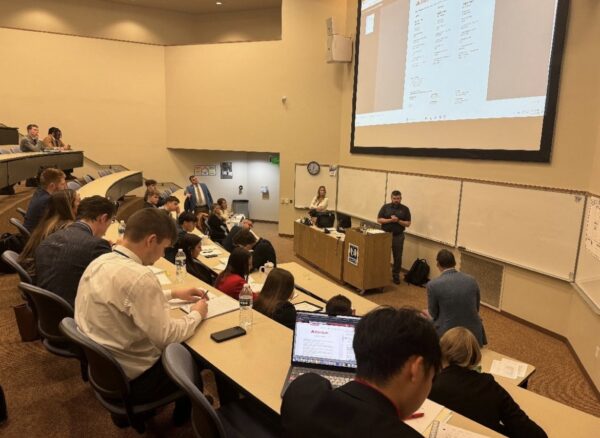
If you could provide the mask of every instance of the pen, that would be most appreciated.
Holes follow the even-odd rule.
[[[422,412],[416,412],[414,413],[408,417],[409,421],[411,419],[415,419],[424,417],[424,413]]]

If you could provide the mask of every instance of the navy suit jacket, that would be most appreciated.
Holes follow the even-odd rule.
[[[186,210],[191,211],[195,209],[198,204],[198,200],[196,196],[195,189],[191,183],[188,187],[187,185],[185,192],[191,195],[186,202]],[[209,190],[205,183],[199,183],[200,188],[202,191],[205,201],[206,199],[206,204],[209,209],[211,208],[213,203],[213,199]]]
[[[474,278],[455,269],[448,269],[437,278],[427,283],[428,309],[440,338],[449,329],[459,326],[467,328],[474,334],[480,345],[483,345],[483,326],[479,315],[480,291],[477,283]]]
[[[29,204],[24,220],[24,227],[28,229],[31,233],[42,218],[46,210],[49,201],[51,196],[47,191],[40,187],[38,187],[33,196]]]

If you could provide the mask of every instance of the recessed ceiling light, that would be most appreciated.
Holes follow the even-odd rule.
[[[219,6],[223,5],[222,4],[222,2],[220,1],[216,1],[216,5]]]

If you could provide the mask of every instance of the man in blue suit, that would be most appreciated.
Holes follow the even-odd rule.
[[[189,177],[191,184],[186,187],[186,199],[184,207],[186,211],[196,212],[201,211],[208,213],[213,203],[212,197],[208,188],[205,183],[200,183],[197,176],[193,175]]]
[[[455,269],[456,262],[454,256],[450,251],[443,249],[436,254],[437,266],[441,273],[439,277],[427,283],[428,307],[429,314],[433,321],[437,332],[440,337],[449,329],[459,326],[469,329],[478,341],[481,346],[485,343],[483,325],[479,315],[480,297],[480,291],[477,283],[474,278]]]

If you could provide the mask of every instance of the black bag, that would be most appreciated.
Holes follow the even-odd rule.
[[[23,238],[19,235],[8,233],[3,233],[0,237],[0,254],[7,250],[11,250],[15,252],[20,253],[24,247],[24,243]],[[14,269],[8,265],[2,260],[0,258],[0,273],[15,273]]]
[[[7,419],[7,407],[5,398],[4,393],[1,386],[0,387],[0,425],[6,421]]]
[[[421,286],[428,282],[428,276],[430,271],[430,267],[425,259],[416,259],[413,263],[409,271],[406,273],[404,278],[406,282],[414,285]]]

